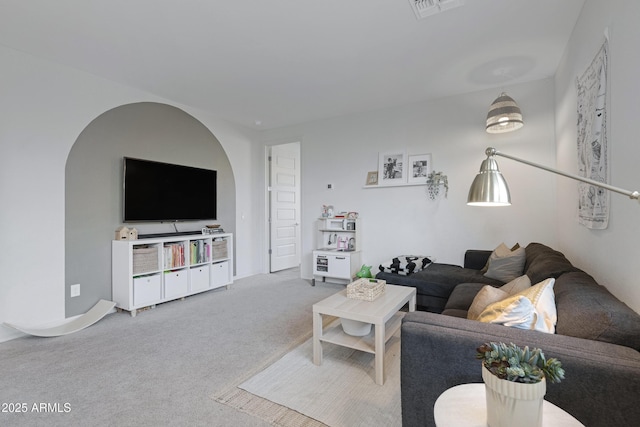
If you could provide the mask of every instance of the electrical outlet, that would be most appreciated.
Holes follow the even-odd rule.
[[[75,284],[70,286],[70,297],[75,297],[80,296],[80,284]]]
[[[327,189],[334,189],[334,185],[332,183],[328,183],[330,184],[327,184]]]

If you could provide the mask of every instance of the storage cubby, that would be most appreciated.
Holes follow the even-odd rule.
[[[189,271],[190,275],[190,291],[193,293],[202,291],[206,290],[210,288],[210,283],[212,283],[212,279],[210,279],[210,265],[206,264],[207,265],[202,265],[191,267]]]
[[[229,287],[233,281],[233,242],[231,233],[222,233],[217,235],[203,235],[199,234],[123,241],[115,239],[112,243],[112,297],[119,309],[130,311],[132,318],[140,308],[154,307],[158,304],[224,286]]]

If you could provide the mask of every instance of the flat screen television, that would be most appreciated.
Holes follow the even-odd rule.
[[[123,193],[123,222],[157,222],[192,221],[217,219],[217,171],[173,164],[124,157],[123,162],[124,166]]]

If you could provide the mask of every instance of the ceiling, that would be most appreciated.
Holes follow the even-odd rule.
[[[464,0],[464,5],[418,21],[408,0],[0,0],[0,45],[63,64],[209,112],[233,122],[254,128],[268,129],[320,119],[410,103],[545,78],[554,74],[585,0]]]

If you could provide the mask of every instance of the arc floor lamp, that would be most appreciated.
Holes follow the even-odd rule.
[[[475,206],[507,206],[511,204],[510,193],[506,182],[499,170],[497,162],[494,157],[500,156],[563,176],[599,187],[628,196],[630,199],[640,201],[640,192],[626,190],[604,183],[580,176],[567,173],[506,154],[499,151],[494,148],[490,147],[485,150],[487,157],[482,163],[479,172],[476,176],[471,186],[469,191],[467,204]]]

